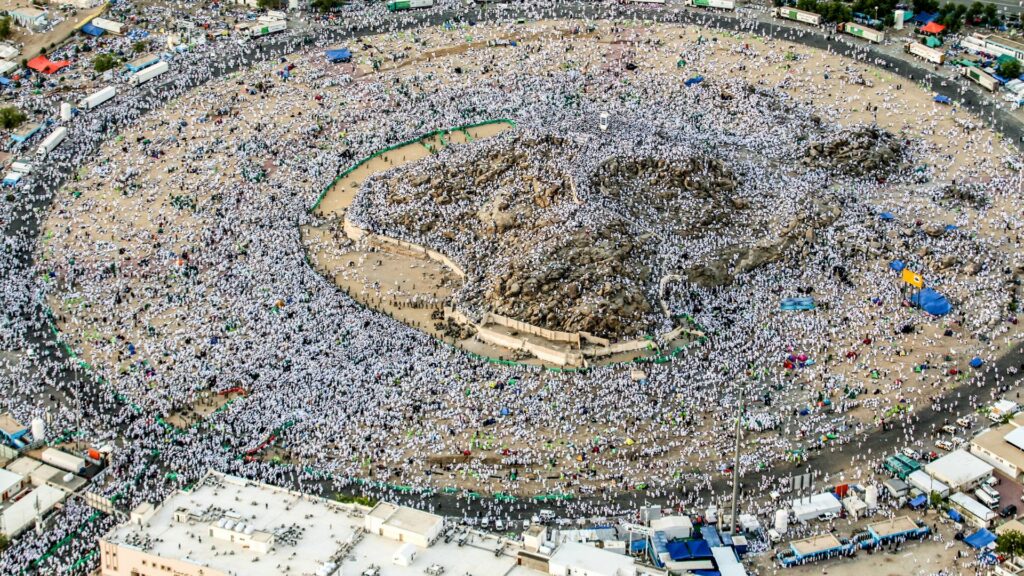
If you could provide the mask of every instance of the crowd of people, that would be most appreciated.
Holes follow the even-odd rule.
[[[88,442],[116,441],[112,464],[92,487],[129,508],[217,470],[324,495],[356,491],[420,504],[451,515],[516,515],[534,494],[566,499],[567,515],[617,514],[651,498],[689,507],[713,501],[730,466],[740,387],[746,403],[740,470],[764,488],[778,480],[760,472],[819,453],[826,462],[846,443],[863,450],[853,460],[869,475],[873,429],[902,426],[906,444],[920,443],[915,411],[927,405],[953,413],[1009,390],[1022,352],[1015,316],[1020,270],[1020,177],[1002,168],[1003,146],[989,129],[963,126],[921,90],[874,72],[878,85],[865,86],[866,65],[798,48],[789,38],[757,39],[674,25],[544,22],[527,27],[454,24],[397,32],[404,19],[374,5],[344,12],[344,27],[317,22],[265,41],[221,39],[173,56],[168,74],[135,90],[121,83],[116,99],[67,123],[69,136],[0,207],[8,229],[0,259],[6,313],[0,335],[4,356],[0,408],[25,421],[45,414],[53,431],[85,431]],[[672,311],[690,314],[710,335],[665,364],[645,364],[639,383],[627,365],[559,373],[532,366],[501,366],[476,358],[349,299],[307,263],[298,226],[324,223],[308,211],[323,190],[354,160],[433,130],[493,119],[513,118],[524,133],[543,134],[563,128],[587,139],[620,136],[614,155],[711,155],[730,164],[740,184],[736,194],[765,217],[658,245],[659,270],[707,262],[724,249],[779,237],[792,220],[813,220],[818,199],[841,213],[778,259],[742,271],[725,287],[680,289]],[[808,142],[836,137],[857,124],[909,116],[915,123],[900,132],[906,156],[885,171],[856,178],[799,163]],[[955,304],[949,317],[932,318],[907,303],[908,292],[888,264],[908,260]],[[347,27],[385,32],[353,42],[354,64],[328,65],[321,54]],[[229,389],[236,400],[185,429],[165,421]],[[51,542],[19,540],[3,557],[0,572],[18,572]],[[50,321],[43,308],[88,370],[38,344]],[[517,503],[429,496],[450,488],[523,495]],[[65,94],[18,92],[23,109],[56,111]],[[59,515],[53,541],[74,531],[87,517],[77,504]],[[810,293],[819,306],[813,313],[781,313],[780,299]],[[591,170],[606,157],[595,152],[575,169],[586,202]],[[474,153],[466,144],[411,168],[411,173]],[[580,211],[586,225],[598,225],[606,213]],[[518,38],[517,46],[485,46],[499,36]],[[614,119],[607,132],[597,127],[603,111]],[[65,554],[50,562],[71,566],[79,556]],[[977,355],[986,363],[973,372],[965,362]],[[483,47],[432,52],[477,41]],[[690,87],[682,81],[699,74],[705,81]],[[972,389],[994,381],[991,393]]]

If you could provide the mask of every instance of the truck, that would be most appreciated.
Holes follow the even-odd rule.
[[[129,84],[133,86],[138,86],[168,71],[170,67],[166,61],[160,61],[156,64],[145,68],[133,74],[129,77]]]
[[[980,488],[974,491],[974,495],[977,500],[991,509],[995,509],[999,507],[1000,500],[997,492],[994,497],[991,492],[983,490]]]
[[[67,133],[67,129],[62,126],[57,128],[52,132],[37,146],[36,154],[39,160],[45,159],[47,155],[51,152],[62,142],[66,139]]]
[[[116,95],[116,88],[112,86],[108,86],[80,100],[77,107],[81,110],[91,110],[96,108],[112,98]]]
[[[247,28],[246,31],[249,37],[260,37],[285,30],[287,27],[287,22],[282,20],[272,22],[259,24]]]
[[[129,62],[125,66],[129,72],[135,73],[147,67],[154,65],[160,61],[160,56],[157,54],[148,54],[135,59]]]
[[[735,9],[735,0],[687,0],[686,4],[690,6],[731,10]]]
[[[98,17],[91,20],[91,23],[95,26],[113,34],[121,34],[123,25],[117,22]]]
[[[927,61],[941,65],[945,62],[945,56],[944,52],[927,46],[919,42],[911,42],[904,45],[904,52],[915,55]]]
[[[839,32],[844,32],[853,36],[877,43],[883,42],[886,36],[883,32],[852,22],[847,22],[845,23],[840,23],[837,28]]]
[[[989,411],[989,419],[994,422],[998,422],[1007,416],[1011,416],[1019,411],[1021,407],[1015,402],[1010,400],[1002,399],[993,403]],[[978,73],[984,77],[988,77],[993,87],[988,89],[995,90],[996,81],[983,72],[978,70],[968,68],[967,70]],[[985,87],[987,86],[970,75],[964,74]]]
[[[821,16],[818,14],[789,7],[779,7],[775,9],[775,16],[778,17],[788,19],[813,25],[819,25],[821,21]]]
[[[397,0],[386,3],[387,10],[391,12],[405,11],[413,9],[428,8],[432,7],[434,4],[433,0]]]
[[[54,448],[46,448],[41,455],[41,460],[46,463],[71,473],[79,474],[85,471],[86,465],[85,459]]]
[[[975,82],[987,90],[994,92],[997,88],[999,84],[997,80],[985,72],[976,68],[968,67],[962,67],[961,74],[966,77]],[[988,415],[994,421],[998,421],[1002,416],[996,416],[995,410]]]

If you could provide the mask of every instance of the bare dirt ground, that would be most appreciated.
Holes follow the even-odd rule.
[[[39,34],[17,26],[12,27],[13,32],[12,37],[7,41],[16,44],[23,44],[22,53],[18,58],[18,63],[22,59],[29,60],[40,54],[42,49],[49,49],[75,33],[75,29],[81,22],[103,13],[107,5],[103,4],[94,8],[83,10],[76,10],[74,14],[58,12],[55,7],[50,6],[51,15],[59,15],[63,20],[51,29]],[[24,6],[24,3],[9,1],[0,4],[0,10],[8,10],[18,6]]]

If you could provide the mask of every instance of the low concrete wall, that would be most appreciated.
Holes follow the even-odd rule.
[[[436,251],[414,243],[370,232],[352,223],[346,215],[343,224],[343,230],[348,238],[356,242],[363,241],[385,250],[394,249],[405,255],[424,256],[447,267],[461,279],[466,277],[464,270],[448,257]]]
[[[521,321],[493,313],[489,313],[485,318],[484,323],[492,323],[500,325],[522,332],[535,335],[551,341],[573,343],[579,346],[580,344],[581,336],[579,332],[571,333],[546,329]]]

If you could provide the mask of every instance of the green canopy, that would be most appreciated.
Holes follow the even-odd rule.
[[[942,43],[937,37],[933,36],[928,36],[925,40],[925,44],[929,47],[934,48],[942,45]]]

